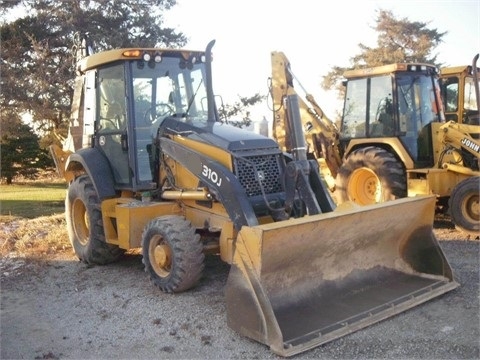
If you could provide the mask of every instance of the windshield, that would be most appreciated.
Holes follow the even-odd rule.
[[[134,106],[133,113],[137,126],[151,126],[157,128],[166,116],[175,116],[193,122],[207,120],[207,109],[205,75],[204,63],[200,63],[188,66],[176,57],[164,57],[160,63],[146,62],[140,60],[132,62]]]
[[[165,56],[160,63],[137,60],[130,62],[132,81],[133,107],[130,114],[133,127],[134,143],[137,181],[148,184],[153,180],[154,166],[151,147],[160,125],[165,118],[172,116],[181,121],[206,124],[208,111],[206,95],[205,68],[205,63],[187,64],[182,58]]]
[[[432,78],[427,75],[418,75],[406,74],[397,76],[398,95],[398,99],[400,114],[400,127],[401,131],[409,131],[414,128],[421,129],[425,126],[433,121],[438,121],[439,116],[443,114],[439,111],[436,96],[439,92],[439,87],[437,82],[432,82]]]

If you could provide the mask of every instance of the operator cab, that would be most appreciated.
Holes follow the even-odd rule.
[[[433,166],[433,151],[430,127],[432,122],[445,121],[443,113],[436,68],[432,66],[423,64],[394,64],[368,69],[354,70],[345,72],[346,82],[346,93],[343,112],[340,141],[345,144],[355,138],[386,138],[397,137],[404,145],[417,167]]]
[[[113,60],[86,71],[85,96],[91,99],[84,104],[95,104],[95,108],[85,108],[87,130],[89,122],[92,130],[91,137],[93,146],[99,149],[109,160],[114,178],[116,190],[148,191],[157,187],[154,181],[155,166],[153,146],[158,128],[165,118],[170,117],[199,126],[205,126],[208,118],[205,58],[204,53],[169,50],[161,52],[157,49],[133,50],[123,48],[122,53],[111,55]]]

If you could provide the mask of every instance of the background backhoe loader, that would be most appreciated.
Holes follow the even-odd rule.
[[[353,204],[336,207],[319,174],[317,162],[307,159],[296,95],[286,99],[295,150],[286,158],[273,139],[219,122],[212,89],[211,58],[212,41],[204,51],[169,49],[118,49],[90,55],[82,44],[77,47],[86,57],[79,56],[69,145],[74,149],[51,148],[59,169],[69,183],[65,204],[69,236],[78,259],[91,264],[104,264],[117,260],[125,250],[141,248],[145,270],[155,286],[168,293],[185,291],[196,285],[202,274],[205,253],[216,253],[231,266],[226,286],[227,323],[236,331],[269,346],[277,355],[290,356],[345,335],[441,295],[457,287],[450,267],[432,231],[435,198],[428,196],[360,207]]]
[[[287,57],[282,52],[272,52],[271,94],[273,101],[273,135],[284,152],[290,153],[293,149],[290,140],[293,136],[288,126],[288,112],[283,106],[285,96],[296,94],[300,97],[299,103],[302,123],[308,145],[307,158],[317,160],[323,177],[338,204],[349,200],[362,205],[421,195],[434,195],[437,199],[437,211],[449,212],[453,222],[458,229],[477,237],[480,233],[479,178],[480,149],[478,115],[478,97],[474,97],[473,89],[479,90],[475,56],[472,66],[446,70],[443,85],[443,96],[449,110],[446,122],[438,71],[435,67],[425,64],[394,64],[345,72],[345,94],[342,118],[338,126],[326,116],[312,95],[308,94],[293,74]],[[470,110],[463,112],[463,103],[470,104]]]

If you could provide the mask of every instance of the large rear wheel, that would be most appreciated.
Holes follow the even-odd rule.
[[[105,241],[100,202],[98,196],[91,180],[88,175],[82,175],[78,177],[69,185],[68,192],[65,203],[67,228],[71,244],[78,258],[82,261],[91,264],[104,264],[114,262],[123,254],[123,250],[115,245],[107,244]]]
[[[408,195],[406,175],[402,164],[390,153],[384,149],[372,146],[367,147],[354,150],[348,157],[339,170],[336,180],[337,201],[340,203],[347,201],[351,201],[361,205],[379,203],[405,197]]]
[[[142,242],[143,262],[145,266],[145,270],[149,275],[152,282],[164,292],[171,293],[184,291],[195,286],[201,277],[204,266],[204,261],[203,246],[200,240],[200,235],[196,234],[193,225],[183,217],[172,215],[155,218],[147,224],[142,237]]]
[[[452,220],[456,227],[463,232],[478,236],[480,235],[480,210],[479,201],[480,177],[476,176],[477,177],[471,177],[464,180],[457,184],[453,190],[449,199],[449,209]]]

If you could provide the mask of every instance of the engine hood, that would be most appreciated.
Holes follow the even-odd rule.
[[[247,130],[230,125],[218,122],[204,126],[197,126],[184,122],[178,120],[174,118],[167,118],[162,123],[159,130],[159,134],[181,135],[191,139],[203,142],[232,152],[256,149],[256,150],[278,148],[278,144],[272,139]]]

